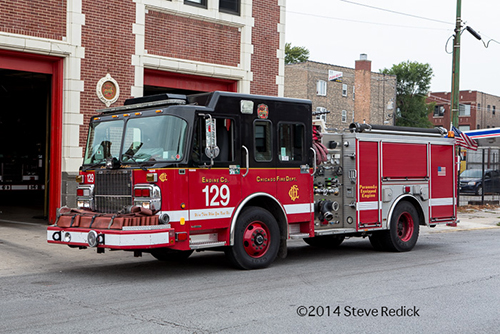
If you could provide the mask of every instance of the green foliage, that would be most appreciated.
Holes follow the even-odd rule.
[[[429,64],[425,64],[407,61],[399,64],[395,64],[389,69],[384,69],[380,71],[382,74],[396,75],[397,79],[396,93],[397,107],[399,111],[396,114],[396,125],[401,126],[426,127],[427,128],[432,127],[432,123],[428,120],[428,113],[433,112],[434,106],[426,103],[426,96],[429,91],[431,80],[433,75],[433,71]]]
[[[285,64],[288,64],[304,62],[308,60],[309,58],[309,51],[307,48],[303,47],[291,46],[291,43],[286,43],[285,46]]]

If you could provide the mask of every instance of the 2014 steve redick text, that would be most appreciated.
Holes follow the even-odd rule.
[[[406,306],[401,306],[397,308],[393,308],[385,306],[382,306],[378,308],[367,308],[347,306],[342,307],[340,306],[299,306],[296,311],[299,316],[304,317],[321,317],[325,316],[328,317],[332,316],[357,317],[420,317],[419,313],[420,309],[415,306],[408,307]]]

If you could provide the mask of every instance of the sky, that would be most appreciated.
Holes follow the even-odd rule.
[[[285,40],[293,45],[306,47],[310,52],[309,60],[352,68],[363,52],[372,62],[372,71],[376,72],[402,62],[411,61],[430,64],[434,74],[431,83],[431,91],[436,92],[451,91],[451,84],[453,36],[456,22],[457,0],[422,0],[416,1],[382,0],[286,0],[286,29]],[[463,31],[461,37],[460,60],[460,90],[475,90],[494,95],[500,96],[500,27],[499,23],[500,1],[494,0],[462,0],[461,13],[464,28],[468,25],[481,35],[482,41],[478,40],[467,31]],[[491,40],[485,49],[485,44]]]

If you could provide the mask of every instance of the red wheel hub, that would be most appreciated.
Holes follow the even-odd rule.
[[[249,224],[246,229],[243,236],[243,245],[246,252],[250,256],[256,258],[262,257],[266,253],[269,248],[270,241],[269,236],[269,231],[267,227],[263,222],[256,221]]]
[[[397,230],[397,234],[401,241],[406,242],[410,240],[413,234],[414,230],[414,222],[412,217],[409,213],[405,212],[400,215],[400,216],[398,220]]]

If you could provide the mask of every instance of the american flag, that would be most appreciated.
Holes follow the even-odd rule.
[[[453,126],[452,125],[452,129],[455,135],[455,139],[457,144],[467,149],[470,149],[476,151],[478,146],[477,142],[473,139],[472,139],[464,133],[462,132],[458,129]]]

